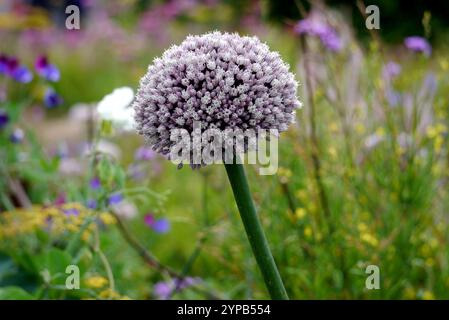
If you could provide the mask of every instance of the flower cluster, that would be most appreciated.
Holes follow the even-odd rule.
[[[4,54],[0,54],[0,75],[4,75],[20,83],[30,83],[33,79],[33,73],[24,65],[20,64],[18,58],[10,56]],[[36,72],[43,80],[51,82],[57,82],[60,78],[60,71],[54,64],[50,64],[46,56],[39,56],[35,62],[35,68]],[[60,105],[64,102],[62,99],[51,86],[48,86],[44,94],[43,102],[49,109]]]
[[[175,143],[169,139],[173,129],[185,129],[189,134],[193,132],[194,122],[198,122],[204,130],[211,129],[223,131],[229,129],[253,130],[264,129],[276,129],[280,132],[285,131],[295,119],[295,111],[300,105],[296,95],[297,83],[278,53],[272,51],[256,37],[242,37],[237,34],[214,32],[199,36],[190,36],[179,45],[170,48],[148,68],[147,74],[141,79],[140,86],[133,105],[138,133],[144,136],[151,147],[156,151],[167,156]]]
[[[43,230],[56,236],[61,235],[65,232],[78,232],[80,228],[88,218],[98,217],[97,221],[106,224],[111,224],[115,223],[115,219],[109,212],[99,212],[93,211],[78,203],[66,203],[61,205],[41,206],[37,205],[27,209],[18,209],[14,211],[3,212],[1,215],[0,226],[0,239],[14,238],[21,235],[31,234],[39,230]],[[82,234],[82,240],[88,240],[92,231],[95,229],[96,225],[92,222]]]

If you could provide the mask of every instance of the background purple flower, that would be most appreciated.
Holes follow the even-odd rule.
[[[114,193],[109,196],[108,201],[109,205],[111,206],[119,204],[122,200],[123,202],[123,197],[121,193]]]
[[[22,142],[24,140],[25,134],[23,130],[19,128],[15,128],[17,129],[14,129],[10,136],[10,141],[13,143],[18,144]]]
[[[299,21],[294,28],[294,31],[299,34],[306,34],[312,36],[318,37],[325,47],[331,51],[339,51],[343,48],[343,44],[336,30],[325,22],[324,19],[316,14],[312,13],[309,17]]]
[[[398,64],[392,61],[390,61],[383,67],[383,71],[382,71],[384,78],[390,79],[395,77],[399,75],[401,71],[401,66]]]
[[[101,183],[98,177],[95,177],[91,179],[89,184],[91,189],[96,190],[97,190],[101,187]]]
[[[63,99],[53,90],[54,89],[48,88],[45,93],[44,97],[44,101],[45,105],[49,108],[53,108],[58,106],[62,104],[63,103]]]
[[[33,74],[31,72],[27,67],[23,66],[18,66],[11,70],[10,72],[10,76],[15,80],[18,82],[23,83],[27,83],[31,82],[33,78]]]
[[[8,63],[9,59],[6,55],[2,54],[0,56],[0,74],[6,74],[8,70]]]
[[[162,300],[166,300],[170,296],[172,289],[172,285],[170,282],[160,281],[155,284],[153,290],[154,290],[154,294],[158,299]]]
[[[412,51],[417,52],[421,52],[427,56],[431,54],[432,49],[430,44],[429,43],[425,38],[417,36],[412,36],[405,38],[404,43],[407,48]]]
[[[44,56],[40,56],[36,61],[35,64],[35,68],[38,74],[46,80],[54,82],[59,81],[60,77],[60,73],[58,68],[54,65],[48,63],[48,59]]]
[[[7,75],[13,79],[18,82],[25,83],[29,83],[33,79],[33,75],[30,70],[26,66],[20,65],[18,59],[14,57],[9,57],[3,54],[0,57],[0,74],[4,74]]]
[[[163,234],[168,232],[170,229],[170,221],[169,223],[168,219],[162,218],[155,221],[152,227],[155,232]]]
[[[5,109],[0,108],[0,129],[4,128],[9,122],[9,116]]]
[[[144,216],[144,221],[147,226],[152,227],[154,226],[156,220],[155,219],[154,215],[150,213]]]
[[[86,203],[87,208],[92,209],[92,210],[97,208],[97,201],[94,199],[88,199]]]
[[[63,211],[66,215],[70,216],[71,215],[77,216],[79,214],[79,210],[75,208],[71,208],[67,209],[64,209]]]
[[[134,156],[135,158],[135,160],[141,161],[145,161],[152,160],[155,158],[156,154],[157,153],[150,148],[148,147],[141,147],[137,149]]]

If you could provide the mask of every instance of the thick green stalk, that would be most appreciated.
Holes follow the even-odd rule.
[[[288,300],[288,296],[285,289],[281,278],[273,257],[269,248],[268,243],[259,220],[253,203],[248,184],[242,164],[225,164],[225,166],[230,183],[232,187],[234,196],[250,243],[257,262],[263,276],[266,285],[272,299],[279,300]]]

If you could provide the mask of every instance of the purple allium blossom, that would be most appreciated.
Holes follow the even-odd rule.
[[[10,119],[8,113],[2,108],[0,108],[0,129],[2,129],[8,124]]]
[[[97,190],[101,188],[101,183],[99,178],[97,177],[95,177],[91,179],[89,183],[90,188],[94,190]]]
[[[13,130],[13,131],[10,135],[10,141],[15,144],[19,144],[24,141],[25,134],[23,130],[19,128],[17,128]]]
[[[405,38],[404,43],[407,48],[412,51],[416,52],[420,52],[429,57],[432,51],[432,50],[431,46],[428,41],[424,38],[419,36],[412,36]]]
[[[116,205],[123,201],[123,195],[120,193],[114,193],[109,196],[108,201],[109,205],[112,206]]]
[[[60,73],[58,68],[54,65],[49,63],[47,57],[43,56],[41,56],[36,60],[35,64],[35,68],[38,74],[43,78],[49,81],[55,82],[59,81],[60,77]]]
[[[140,161],[147,161],[152,160],[155,158],[156,154],[152,149],[144,146],[137,149],[134,156],[135,160]]]
[[[391,61],[389,61],[383,68],[382,72],[385,79],[391,79],[397,76],[401,73],[401,66],[395,62]]]
[[[304,19],[299,21],[294,27],[294,31],[299,34],[306,34],[312,36],[318,37],[324,46],[329,50],[334,52],[338,52],[343,48],[343,44],[341,39],[336,30],[325,21],[323,17],[315,13],[311,13],[308,17]]]
[[[295,121],[295,111],[300,105],[296,95],[297,85],[293,74],[289,72],[289,66],[284,63],[278,53],[272,51],[256,37],[242,37],[237,34],[215,32],[197,36],[190,36],[179,45],[173,46],[164,53],[162,57],[154,60],[147,73],[141,80],[134,104],[136,125],[138,133],[144,136],[152,149],[165,156],[169,155],[171,148],[176,143],[170,140],[170,133],[175,129],[183,129],[192,134],[194,121],[199,121],[202,130],[213,129],[223,130],[230,129],[254,129],[276,129],[280,132],[287,130],[288,126]]]
[[[54,108],[62,104],[63,103],[63,99],[51,88],[48,88],[45,93],[44,97],[44,101],[45,105],[49,108]]]

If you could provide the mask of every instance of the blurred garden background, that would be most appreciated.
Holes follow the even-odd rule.
[[[304,107],[297,112],[297,122],[279,140],[279,169],[276,175],[260,176],[257,166],[246,166],[254,199],[276,261],[291,299],[449,299],[449,155],[448,140],[449,118],[449,4],[442,1],[363,1],[187,0],[155,1],[145,0],[116,0],[40,1],[0,0],[0,299],[267,299],[268,295],[246,238],[223,166],[213,165],[197,170],[177,167],[145,146],[143,140],[121,118],[149,64],[173,44],[178,44],[188,35],[217,30],[257,36],[286,61],[300,84],[299,97]],[[368,290],[365,285],[367,265],[377,265],[380,270],[380,290]],[[377,4],[380,14],[380,30],[367,30],[365,6]],[[66,29],[66,6],[77,5],[80,9],[80,29]],[[81,282],[79,291],[66,288],[68,265],[79,266]]]

